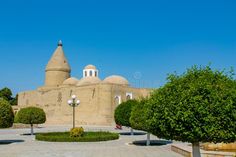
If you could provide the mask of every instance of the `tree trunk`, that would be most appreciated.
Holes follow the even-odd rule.
[[[133,136],[134,135],[133,128],[131,128],[131,135]]]
[[[196,143],[192,143],[192,153],[193,157],[201,157],[200,151],[200,147],[199,142],[194,142]]]
[[[33,124],[31,124],[31,135],[35,134],[33,132]]]
[[[150,133],[147,133],[147,138],[146,145],[149,146],[150,144]]]

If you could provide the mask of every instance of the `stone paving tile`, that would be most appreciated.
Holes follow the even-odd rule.
[[[170,145],[160,146],[148,146],[150,147],[143,146],[127,145],[131,142],[137,140],[145,140],[147,135],[131,136],[120,136],[119,140],[105,142],[89,143],[88,142],[82,143],[64,143],[46,142],[36,141],[33,136],[25,136],[19,135],[30,131],[27,129],[14,129],[16,130],[9,129],[0,130],[0,140],[14,139],[15,140],[24,140],[24,142],[15,143],[7,145],[0,145],[0,157],[181,157],[180,155],[175,153],[170,150]],[[35,132],[60,131],[65,131],[69,129],[69,127],[45,127],[47,128],[36,129]],[[110,127],[90,127],[89,130],[98,130],[117,131]],[[156,137],[152,136],[152,139],[156,139]],[[128,129],[122,131],[129,131]]]

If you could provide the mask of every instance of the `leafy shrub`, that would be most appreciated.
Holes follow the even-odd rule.
[[[106,141],[119,139],[119,134],[115,133],[105,132],[84,132],[83,136],[79,137],[72,137],[70,136],[70,132],[53,132],[51,133],[42,133],[36,134],[36,140],[52,142],[91,142]]]
[[[44,111],[43,110],[43,109],[35,107],[28,107],[24,108],[20,109],[21,110],[17,113],[17,117],[16,121],[18,121],[20,123],[26,124],[30,124],[31,126],[31,134],[33,134],[33,124],[40,124],[45,123],[46,119],[46,115]]]
[[[147,121],[146,123],[147,118],[145,114],[146,108],[147,103],[145,102],[148,100],[144,99],[142,99],[136,104],[138,105],[134,105],[131,112],[130,121],[131,127],[134,129],[140,130],[147,131],[147,125],[146,127]]]
[[[129,121],[132,109],[133,106],[139,103],[138,102],[137,100],[128,100],[128,101],[121,103],[115,110],[115,116],[114,116],[116,124],[118,124],[124,126],[130,127],[130,121]]]
[[[19,120],[18,115],[17,113],[14,117],[14,123],[19,123]]]
[[[1,98],[0,99],[0,128],[8,128],[12,126],[14,121],[14,114],[11,106],[9,102]]]
[[[140,100],[137,104],[138,105],[134,105],[131,112],[130,123],[132,128],[134,129],[146,131],[148,132],[147,134],[147,139],[146,144],[147,146],[150,145],[150,133],[148,131],[147,120],[147,115],[145,114],[146,110],[148,104],[147,103],[148,99],[146,98],[145,100],[144,98]]]
[[[72,128],[70,131],[70,137],[79,137],[83,136],[84,132],[84,131],[83,127],[78,127],[80,128]]]

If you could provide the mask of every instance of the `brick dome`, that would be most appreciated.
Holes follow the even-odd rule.
[[[121,76],[115,75],[111,75],[113,76],[108,76],[110,77],[105,78],[103,82],[105,83],[116,84],[123,85],[127,85],[128,87],[129,83],[128,80],[125,78]]]

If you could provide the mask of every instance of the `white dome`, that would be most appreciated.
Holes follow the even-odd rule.
[[[63,85],[78,85],[76,84],[80,81],[79,80],[73,77],[66,79],[63,83]]]
[[[77,86],[82,86],[87,85],[100,83],[102,81],[97,77],[85,77],[81,79],[77,84]]]
[[[121,76],[115,75],[111,76],[110,76],[106,78],[105,78],[103,82],[106,83],[116,84],[123,85],[129,85],[129,83],[127,79]]]
[[[87,65],[84,69],[86,70],[87,69],[91,69],[96,70],[97,68],[93,65],[89,64],[91,65]]]

